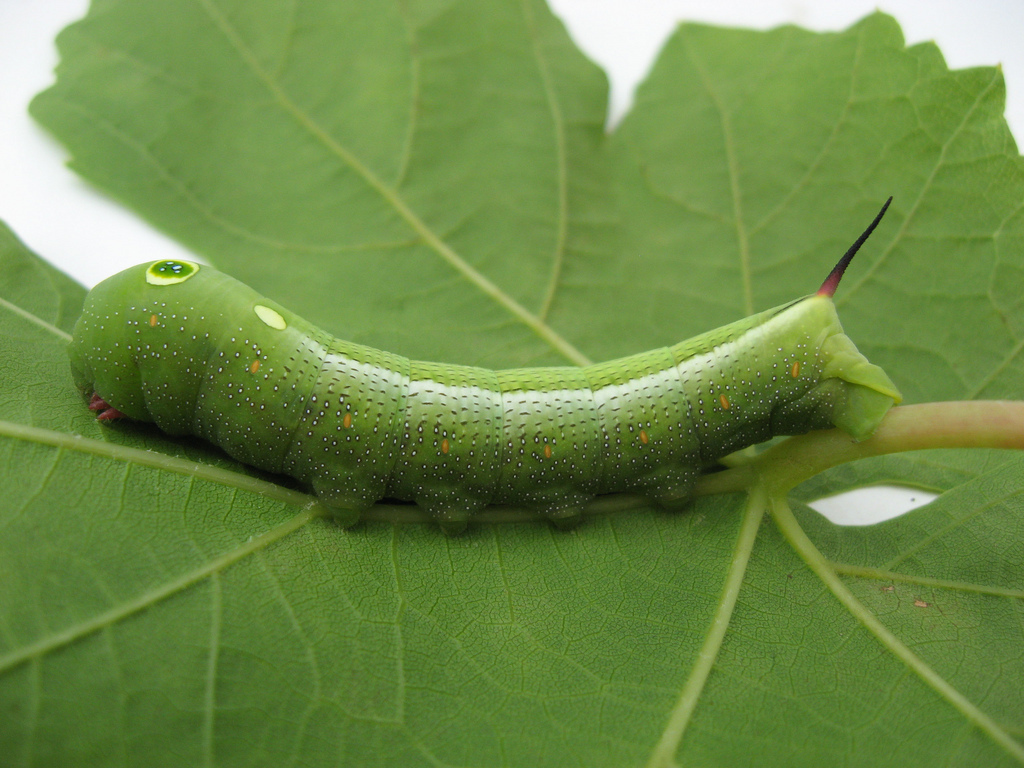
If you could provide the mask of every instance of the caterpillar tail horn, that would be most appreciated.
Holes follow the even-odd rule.
[[[819,296],[833,297],[845,271],[856,254],[881,221],[893,199],[890,195],[872,222],[842,257],[830,273],[816,293]]]
[[[833,416],[835,426],[847,432],[857,440],[865,439],[872,434],[883,417],[893,405],[902,402],[902,396],[883,369],[867,361],[846,334],[837,334],[826,340],[822,349],[829,361],[823,372],[824,376],[843,380],[852,386],[844,388],[844,402],[836,405]],[[858,251],[879,224],[892,201],[890,195],[874,219],[838,262],[815,294],[820,297],[832,298],[846,269]]]

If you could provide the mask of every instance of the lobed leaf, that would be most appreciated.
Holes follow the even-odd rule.
[[[234,464],[212,448],[136,426],[98,427],[71,388],[64,344],[84,293],[5,233],[0,238],[0,351],[5,409],[0,438],[5,493],[0,512],[0,752],[13,765],[777,765],[1014,765],[1024,763],[1020,694],[1022,469],[1016,453],[947,451],[883,457],[835,469],[794,491],[798,501],[884,479],[936,489],[939,501],[874,528],[837,529],[797,502],[791,528],[778,499],[736,495],[699,499],[686,515],[639,510],[595,518],[569,534],[535,524],[482,525],[453,540],[428,527],[374,521],[344,532],[311,512],[302,491]],[[606,82],[541,2],[424,0],[387,4],[103,0],[61,35],[58,83],[35,99],[32,113],[67,145],[78,172],[214,263],[340,335],[414,356],[499,367],[608,358],[671,342],[812,290],[890,193],[895,204],[841,286],[837,301],[848,332],[912,400],[1022,397],[1021,159],[1002,118],[1003,83],[996,68],[949,72],[934,45],[906,48],[895,21],[876,13],[843,33],[815,34],[789,26],[764,33],[685,25],[671,38],[623,124],[605,134]]]

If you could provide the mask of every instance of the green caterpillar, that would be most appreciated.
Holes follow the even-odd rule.
[[[843,332],[831,298],[847,265],[884,215],[890,199],[816,293],[668,347],[586,367],[497,370],[423,362],[337,339],[213,268],[183,261],[164,261],[134,266],[102,282],[89,293],[69,350],[74,380],[102,421],[120,417],[153,422],[166,433],[195,435],[214,443],[240,461],[303,481],[348,524],[358,520],[363,509],[383,498],[416,501],[448,532],[460,532],[475,512],[493,503],[527,505],[559,524],[573,521],[594,495],[632,491],[670,508],[687,503],[700,471],[731,452],[769,438],[837,426],[858,440],[868,437],[900,395],[886,374],[863,356]]]

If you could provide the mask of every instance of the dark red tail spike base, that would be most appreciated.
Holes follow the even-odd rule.
[[[123,418],[124,414],[120,412],[111,406],[96,393],[94,393],[87,407],[93,411],[99,411],[97,418],[98,421],[108,421]]]
[[[835,266],[816,293],[819,296],[833,297],[847,267],[860,248],[876,228],[886,212],[893,198],[890,196],[872,222],[848,250]]]

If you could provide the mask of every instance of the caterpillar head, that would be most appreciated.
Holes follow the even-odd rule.
[[[166,433],[179,434],[190,432],[197,393],[204,380],[203,373],[223,334],[236,332],[245,317],[255,312],[265,327],[287,325],[280,312],[247,287],[217,271],[192,262],[177,260],[165,260],[133,266],[101,282],[88,294],[82,314],[75,326],[69,352],[74,383],[86,397],[97,395],[100,402],[133,419],[156,422]]]
[[[137,420],[153,421],[146,402],[146,392],[149,387],[145,360],[153,355],[174,354],[168,350],[154,349],[155,336],[143,333],[143,328],[154,329],[174,319],[178,313],[169,307],[183,305],[181,292],[191,293],[195,290],[174,289],[194,281],[198,287],[203,281],[203,270],[198,264],[184,261],[160,261],[135,266],[114,275],[97,285],[87,296],[83,312],[75,326],[69,352],[72,374],[76,387],[87,397],[94,394],[121,414]],[[185,297],[185,304],[192,303]]]

